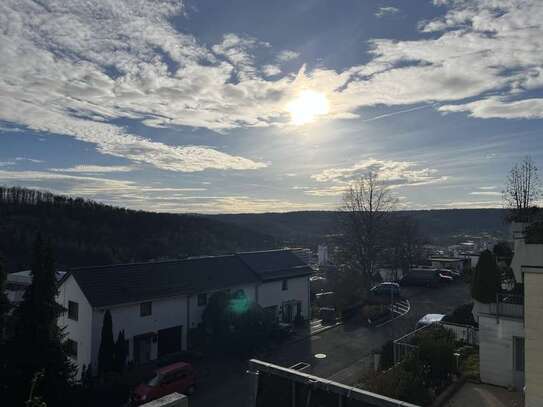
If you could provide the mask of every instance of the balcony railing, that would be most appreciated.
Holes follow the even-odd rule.
[[[496,302],[487,304],[480,304],[480,311],[487,314],[495,315],[497,320],[501,317],[517,318],[522,319],[524,318],[524,295],[500,293],[496,295]]]

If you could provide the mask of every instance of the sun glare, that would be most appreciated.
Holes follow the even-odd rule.
[[[304,90],[298,94],[296,98],[291,101],[287,106],[287,109],[291,116],[291,123],[297,125],[303,125],[314,121],[317,116],[326,114],[329,110],[329,101],[324,93],[311,90]]]

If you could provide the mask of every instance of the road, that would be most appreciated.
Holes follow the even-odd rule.
[[[434,289],[418,287],[402,288],[402,295],[411,302],[411,311],[406,315],[378,328],[369,328],[356,321],[347,323],[296,342],[285,344],[269,354],[258,356],[263,360],[287,367],[299,362],[310,363],[309,373],[350,385],[358,382],[362,375],[372,367],[372,352],[381,348],[388,340],[397,338],[413,330],[416,323],[423,315],[430,313],[448,313],[458,306],[470,301],[469,288],[464,283],[458,282],[451,285]],[[226,360],[207,367],[208,375],[204,378],[198,391],[190,400],[190,405],[195,407],[222,406],[247,407],[250,399],[250,379],[246,373],[246,362]],[[320,359],[315,357],[316,353],[327,356]]]

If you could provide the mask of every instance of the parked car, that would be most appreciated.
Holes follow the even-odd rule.
[[[379,284],[378,284],[371,288],[370,291],[371,294],[381,296],[389,296],[400,297],[400,287],[398,283],[392,282],[384,282]]]
[[[175,392],[187,395],[192,394],[195,390],[195,375],[193,367],[189,363],[183,362],[178,362],[160,368],[156,370],[154,375],[148,382],[139,384],[134,390],[132,397],[132,405],[139,405]]]
[[[441,281],[438,270],[430,268],[414,268],[409,271],[400,281],[400,285],[405,286],[414,285],[423,286],[434,287],[439,285]]]
[[[448,283],[452,283],[454,280],[453,276],[449,273],[449,270],[440,270],[438,271],[441,282]]]
[[[416,325],[417,329],[434,323],[441,322],[445,316],[444,314],[427,314],[419,320]]]
[[[439,272],[441,272],[450,276],[455,279],[458,279],[462,277],[462,273],[457,270],[447,269],[439,269]]]

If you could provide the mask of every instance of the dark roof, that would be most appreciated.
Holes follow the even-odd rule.
[[[239,253],[238,255],[251,269],[261,280],[265,281],[290,277],[306,276],[312,274],[312,269],[302,260],[296,255],[289,250],[275,250],[256,252]]]
[[[91,267],[72,270],[71,273],[92,306],[97,307],[134,302],[139,302],[152,299],[183,294],[194,294],[200,292],[247,283],[258,282],[257,278],[236,255],[198,258],[174,261],[168,261]]]
[[[305,276],[312,273],[312,269],[294,254],[287,250],[273,250],[269,251],[244,253],[231,255],[195,258],[180,260],[112,265],[72,269],[61,282],[65,280],[69,275],[73,275],[92,307],[101,307],[119,304],[137,302],[177,295],[188,295],[238,285],[291,277]]]

